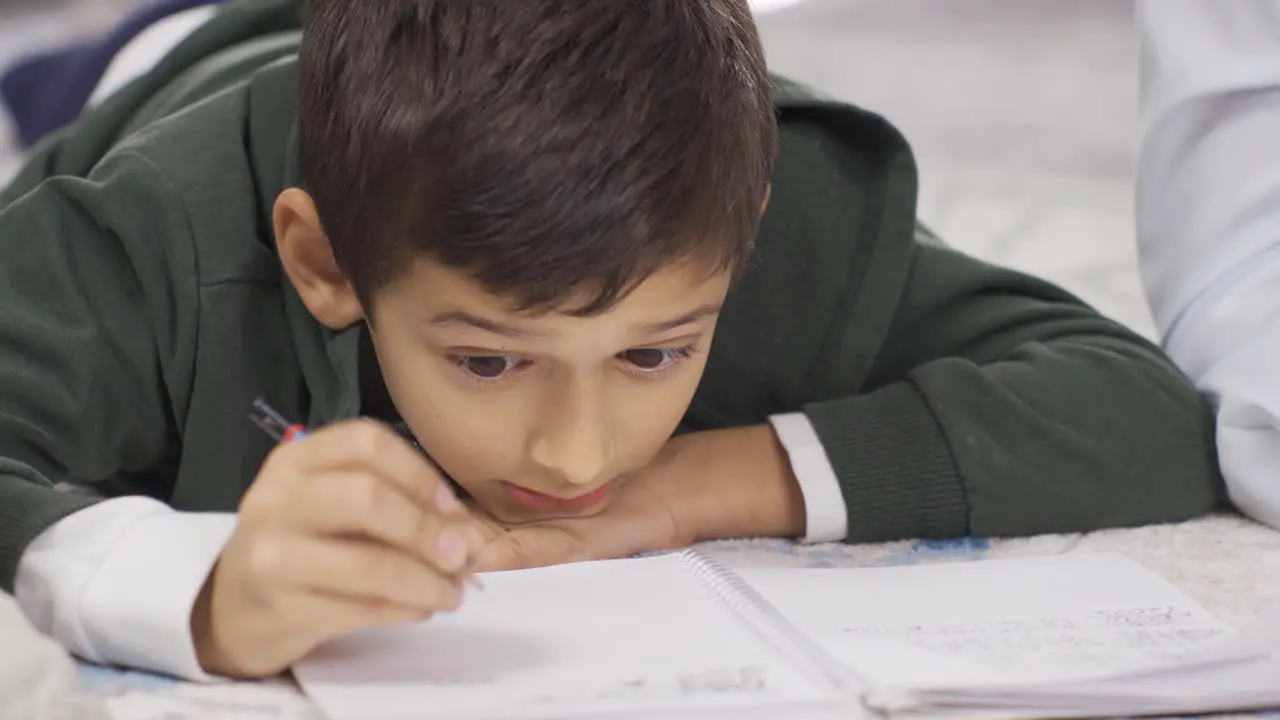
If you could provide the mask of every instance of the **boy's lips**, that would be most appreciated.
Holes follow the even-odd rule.
[[[616,480],[611,480],[588,492],[572,497],[562,497],[545,494],[504,481],[501,483],[510,499],[529,509],[541,512],[550,512],[573,513],[586,511],[609,499],[616,485]]]

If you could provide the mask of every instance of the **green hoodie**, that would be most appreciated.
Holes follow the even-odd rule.
[[[1221,497],[1209,409],[1160,350],[1049,283],[976,260],[944,246],[916,223],[916,171],[907,143],[884,119],[780,80],[781,152],[753,266],[730,293],[703,380],[681,428],[685,431],[760,423],[773,413],[802,411],[810,418],[838,479],[847,508],[849,541],[1058,532],[1186,519],[1214,508]],[[271,446],[245,418],[251,399],[264,394],[286,415],[316,426],[361,413],[359,326],[334,334],[309,316],[274,255],[270,213],[276,195],[299,182],[295,155],[294,60],[300,25],[298,0],[234,1],[152,71],[48,143],[0,199],[0,587],[9,588],[26,544],[51,524],[103,496],[146,494],[188,511],[233,511]],[[88,487],[89,493],[54,489],[67,484]]]

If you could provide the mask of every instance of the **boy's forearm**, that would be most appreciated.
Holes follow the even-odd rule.
[[[1141,341],[1117,333],[1029,342],[1011,349],[1003,359],[984,365],[957,357],[934,360],[910,371],[907,379],[867,395],[812,404],[806,410],[832,461],[847,501],[850,541],[881,541],[912,537],[991,536],[1069,532],[1183,520],[1211,510],[1221,499],[1221,480],[1214,464],[1211,416],[1200,398],[1167,359]]]
[[[969,499],[946,434],[918,389],[911,382],[899,382],[863,395],[807,404],[805,411],[826,452],[840,487],[848,517],[846,540],[850,542],[874,542],[923,537],[928,538],[960,537],[969,533],[970,515]]]
[[[101,162],[92,178],[54,177],[0,210],[0,242],[6,253],[0,268],[0,345],[7,350],[0,358],[0,588],[11,589],[20,555],[31,540],[63,517],[92,503],[91,497],[55,491],[53,484],[66,481],[163,496],[166,480],[153,471],[171,460],[177,437],[174,416],[187,403],[180,390],[188,388],[195,357],[197,288],[182,232],[190,225],[183,206],[169,197],[168,183],[147,160],[126,153]],[[145,214],[131,210],[134,202],[150,209]]]
[[[687,529],[688,540],[692,542],[722,539],[761,537],[794,538],[804,535],[806,521],[804,500],[785,451],[773,430],[767,423],[742,427],[693,433],[672,438],[659,461],[663,466],[664,485],[673,498],[666,504],[679,514],[677,524]],[[679,468],[674,473],[666,468]]]
[[[0,592],[12,593],[19,563],[25,550],[36,537],[65,517],[96,502],[96,498],[86,494],[58,492],[47,485],[30,481],[13,475],[0,474]],[[0,465],[14,462],[0,457]]]

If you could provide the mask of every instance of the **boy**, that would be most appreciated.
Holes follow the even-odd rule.
[[[1051,285],[951,252],[915,223],[915,172],[905,141],[880,118],[770,82],[746,0],[655,0],[589,4],[574,0],[328,0],[311,5],[298,48],[296,2],[234,2],[155,70],[45,149],[5,197],[0,302],[1,573],[36,623],[85,657],[196,677],[272,675],[333,634],[457,608],[471,571],[611,557],[712,539],[756,536],[865,542],[902,538],[1059,532],[1185,519],[1213,508],[1220,496],[1208,416],[1193,389],[1155,348]],[[258,395],[314,432],[278,448],[244,417]],[[389,428],[402,424],[421,452]]]

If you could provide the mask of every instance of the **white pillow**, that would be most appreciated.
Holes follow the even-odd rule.
[[[152,69],[165,55],[217,13],[217,5],[204,5],[173,14],[151,25],[138,34],[117,53],[109,64],[87,104],[88,108],[95,107],[117,90]]]
[[[79,685],[75,665],[63,648],[37,631],[28,621],[11,596],[0,592],[0,666],[0,718],[7,720],[34,720],[50,718],[74,718],[78,720],[110,720],[105,705],[99,700],[85,695]]]
[[[752,10],[757,14],[763,14],[779,10],[806,1],[804,0],[749,0],[749,4]]]

